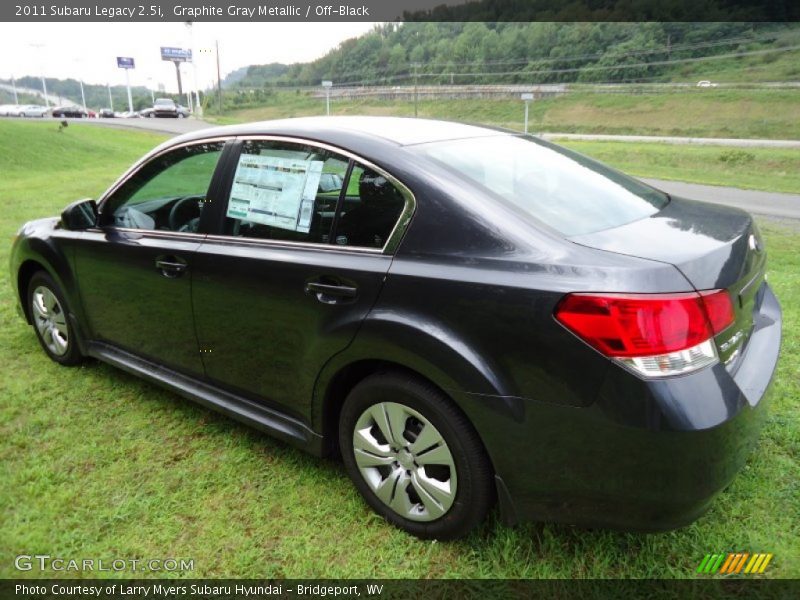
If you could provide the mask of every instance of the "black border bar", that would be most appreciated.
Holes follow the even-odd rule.
[[[108,0],[104,2],[93,0],[4,0],[0,5],[0,21],[15,22],[176,22],[184,21],[227,22],[309,22],[459,21],[463,22],[536,21],[585,22],[597,21],[638,22],[643,21],[680,22],[694,21],[761,22],[800,22],[800,3],[796,0],[392,0]]]

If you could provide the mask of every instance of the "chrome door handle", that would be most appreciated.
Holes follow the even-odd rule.
[[[155,262],[156,267],[165,277],[172,278],[178,277],[184,273],[188,268],[188,264],[173,257],[166,257],[162,258],[158,257]]]
[[[305,292],[309,294],[313,294],[318,301],[325,304],[335,304],[353,301],[357,295],[357,288],[350,285],[322,283],[318,281],[310,281],[305,284]]]
[[[351,286],[341,285],[336,285],[324,284],[316,282],[310,282],[306,284],[306,291],[314,293],[319,293],[351,298],[356,296],[357,288]]]

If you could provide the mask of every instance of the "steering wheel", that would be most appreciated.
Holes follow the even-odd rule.
[[[196,226],[199,221],[199,215],[200,209],[198,204],[190,215],[186,215],[187,209],[190,202],[200,203],[204,201],[204,196],[198,195],[191,195],[182,197],[176,200],[172,206],[168,218],[168,224],[171,231],[191,231],[190,225]]]

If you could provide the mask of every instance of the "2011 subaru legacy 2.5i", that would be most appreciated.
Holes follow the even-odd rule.
[[[349,476],[368,504],[387,520],[420,537],[455,538],[478,524],[496,502],[506,523],[532,519],[641,530],[671,529],[696,519],[743,464],[757,437],[780,347],[781,311],[765,276],[766,256],[756,224],[744,211],[669,196],[579,154],[529,136],[454,123],[410,118],[300,118],[204,130],[168,141],[137,163],[99,199],[74,202],[60,216],[25,223],[14,242],[10,270],[21,308],[49,358],[68,366],[92,356],[162,385],[317,455],[341,454]]]

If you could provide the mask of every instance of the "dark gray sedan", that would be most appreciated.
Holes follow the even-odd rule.
[[[14,243],[10,270],[22,312],[50,359],[69,366],[91,356],[141,376],[317,455],[340,454],[356,487],[373,509],[391,522],[420,537],[453,538],[467,533],[496,503],[505,522],[532,519],[647,530],[678,527],[696,519],[742,466],[758,434],[780,346],[782,312],[765,278],[766,252],[754,221],[743,211],[672,197],[579,154],[526,135],[441,121],[355,117],[295,119],[205,130],[168,141],[138,162],[98,199],[74,202],[60,216],[24,224]]]

